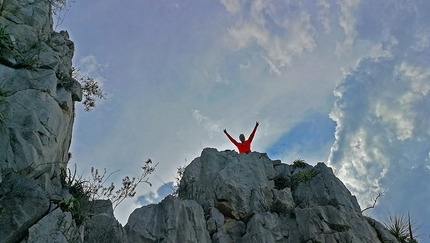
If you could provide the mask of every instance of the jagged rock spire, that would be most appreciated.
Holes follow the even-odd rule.
[[[203,150],[201,156],[192,161],[185,171],[179,189],[179,199],[170,196],[157,205],[145,206],[133,212],[125,228],[128,236],[132,236],[132,242],[180,242],[210,242],[220,243],[235,242],[251,243],[272,242],[334,242],[374,243],[381,242],[397,242],[395,238],[377,222],[362,215],[356,199],[323,162],[313,166],[303,163],[299,165],[290,165],[269,159],[266,154],[254,152],[247,154],[238,154],[233,151],[223,151],[219,152],[215,149],[208,148]]]

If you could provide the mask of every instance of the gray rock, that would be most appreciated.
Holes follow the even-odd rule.
[[[395,243],[399,241],[379,222],[369,217],[365,217],[366,219],[369,223],[376,231],[378,235],[378,238],[382,241],[380,242],[389,243]]]
[[[217,208],[213,207],[212,206],[209,210],[209,216],[207,222],[207,228],[209,232],[211,235],[216,232],[217,232],[220,227],[224,224],[224,220],[225,220],[224,216]]]
[[[361,212],[359,205],[355,197],[349,191],[339,179],[334,176],[331,169],[327,167],[324,163],[319,163],[313,168],[305,170],[309,171],[315,171],[316,175],[304,182],[299,182],[295,181],[293,184],[293,197],[297,205],[301,208],[320,205],[330,205],[339,209],[343,208],[347,210],[353,210],[351,211]],[[304,170],[296,169],[296,171],[304,171]]]
[[[49,209],[50,203],[45,191],[37,184],[35,180],[23,177],[13,172],[11,172],[4,177],[0,185],[0,242],[5,243],[11,243],[20,242],[26,235],[28,229],[35,224],[47,214]]]
[[[4,174],[2,171],[9,169],[36,180],[49,194],[58,193],[61,189],[58,182],[60,168],[66,168],[69,156],[68,151],[70,146],[74,116],[74,102],[82,99],[82,91],[78,82],[70,77],[72,66],[72,61],[74,46],[66,31],[57,33],[52,30],[52,19],[49,1],[26,1],[10,0],[2,3],[0,19],[0,24],[13,44],[13,51],[3,50],[0,59],[0,87],[4,102],[0,106],[2,117],[0,124],[0,176]],[[58,181],[52,183],[50,179]]]
[[[115,219],[113,212],[112,204],[110,200],[98,200],[90,202],[89,218],[85,222],[85,231],[84,242],[89,243],[95,243],[99,242],[108,243],[127,243],[129,242],[125,231],[120,223]]]
[[[158,204],[154,204],[142,207],[136,210],[131,214],[125,227],[129,242],[137,243],[156,242],[167,242],[171,243],[178,242],[199,242],[203,243],[207,242],[211,242],[209,234],[206,228],[206,223],[202,207],[194,201],[190,200],[184,200],[172,196],[168,196],[163,201]]]
[[[179,189],[179,198],[195,200],[201,205],[217,207],[225,216],[232,218],[239,219],[248,217],[253,211],[266,211],[271,203],[273,196],[271,191],[274,187],[273,179],[275,175],[272,161],[264,154],[253,152],[246,154],[239,154],[234,151],[225,151],[219,152],[215,149],[205,148],[200,157],[192,161],[185,171]]]
[[[226,219],[225,222],[212,237],[212,243],[223,243],[234,242],[238,242],[242,239],[241,238],[245,232],[246,226],[242,221],[240,221],[233,219]]]
[[[254,215],[247,225],[246,233],[241,240],[241,242],[258,243],[262,242],[269,243],[274,243],[278,241],[276,239],[282,240],[283,236],[278,225],[279,223],[278,218],[280,217],[276,214],[271,213],[268,212],[264,213],[258,213]]]
[[[60,243],[83,242],[83,226],[77,227],[74,221],[70,212],[63,212],[58,208],[51,212],[39,221],[28,230],[28,237],[21,243]]]
[[[221,243],[228,242],[288,242],[292,243],[303,242],[334,242],[376,243],[382,241],[381,236],[388,232],[376,224],[369,224],[368,220],[362,215],[356,199],[324,163],[319,163],[315,166],[306,164],[301,167],[283,164],[278,161],[272,161],[264,154],[257,153],[239,154],[233,151],[225,151],[219,152],[214,149],[205,149],[200,157],[195,159],[185,170],[179,189],[179,198],[195,200],[207,210],[207,228],[212,236],[212,241]],[[220,220],[216,221],[214,216],[219,212],[224,216],[224,223],[219,226]]]
[[[50,1],[18,0],[1,1],[0,2],[0,23],[11,43],[11,48],[2,48],[0,58],[0,89],[3,101],[0,106],[0,242],[82,242],[82,229],[76,227],[70,213],[57,209],[48,213],[49,209],[57,206],[50,203],[50,198],[57,202],[63,199],[65,194],[60,181],[60,170],[66,168],[68,162],[74,117],[74,102],[82,99],[82,91],[79,84],[70,77],[74,45],[66,32],[57,33],[53,31]]]

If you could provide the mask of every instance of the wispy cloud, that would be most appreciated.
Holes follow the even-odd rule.
[[[227,38],[232,46],[236,50],[250,47],[255,45],[261,49],[261,58],[266,61],[271,71],[279,76],[281,71],[290,65],[294,56],[299,56],[304,52],[313,52],[317,46],[314,38],[315,32],[311,22],[310,15],[306,9],[302,8],[298,11],[294,10],[290,3],[279,3],[275,6],[272,2],[268,1],[255,0],[248,3],[243,2],[242,8],[238,6],[239,2],[235,2],[234,8],[229,4],[221,3],[225,4],[227,9],[235,9],[230,12],[240,16],[236,24],[229,29]],[[323,19],[327,6],[324,1],[318,4],[323,7],[321,15]],[[329,24],[325,17],[325,25]]]
[[[216,121],[205,116],[201,114],[202,113],[198,110],[192,110],[192,115],[197,124],[202,126],[206,129],[208,133],[210,138],[213,138],[214,134],[214,133],[218,133],[221,131],[222,131],[221,125],[221,121]]]
[[[160,202],[167,196],[173,193],[176,189],[173,182],[169,182],[157,188],[156,192],[149,192],[137,197],[136,199],[137,203],[143,206],[146,205]]]
[[[240,0],[220,0],[223,5],[224,5],[226,9],[229,13],[234,14],[240,11],[241,6],[240,4]]]
[[[354,43],[355,39],[356,33],[354,26],[356,21],[355,18],[354,11],[360,0],[342,0],[338,2],[340,7],[341,11],[339,18],[339,24],[343,29],[345,37],[343,43],[336,43],[336,49],[335,53],[339,56],[343,54],[347,49],[351,48]]]
[[[225,84],[229,84],[231,82],[226,78],[222,77],[218,70],[217,70],[213,73],[209,73],[208,71],[204,71],[204,75],[209,79],[215,81],[217,83]]]
[[[324,28],[325,32],[325,33],[329,33],[331,30],[331,26],[330,11],[329,13],[330,8],[330,4],[328,1],[324,0],[319,0],[317,1],[318,13],[318,19],[322,24]]]

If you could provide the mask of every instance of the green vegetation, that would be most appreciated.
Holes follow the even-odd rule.
[[[55,29],[62,23],[65,17],[71,6],[71,4],[75,2],[74,0],[49,0],[49,2],[51,5],[51,7],[52,15],[55,16],[56,20],[56,24]]]
[[[22,67],[29,70],[36,71],[37,67],[39,67],[39,63],[38,59],[37,59],[33,57],[29,58],[27,58],[23,59],[22,63]]]
[[[327,221],[328,226],[332,229],[338,232],[341,232],[348,231],[351,227],[347,225],[340,224],[328,223]]]
[[[81,84],[83,97],[84,97],[84,101],[82,103],[84,106],[84,110],[87,112],[91,111],[95,106],[96,104],[96,99],[106,99],[106,95],[101,89],[99,84],[94,78],[87,75],[81,75],[79,69],[73,67],[72,70],[72,77],[78,81]]]
[[[402,243],[417,243],[415,233],[418,228],[417,226],[416,228],[416,223],[413,219],[412,223],[411,220],[409,212],[408,213],[407,219],[403,214],[401,215],[395,215],[389,214],[389,216],[384,219],[383,222],[384,225],[397,240]]]
[[[308,170],[303,170],[299,172],[293,177],[295,181],[300,182],[304,182],[308,181],[312,178],[318,174],[318,172],[313,169],[306,169]]]
[[[290,211],[287,206],[278,200],[276,200],[272,202],[269,207],[270,212],[274,213],[273,212],[278,214],[279,215],[285,215],[290,214]]]
[[[39,63],[37,59],[38,58],[34,58],[35,55],[30,56],[26,56],[20,51],[16,49],[14,44],[9,34],[7,34],[5,29],[3,25],[1,23],[0,25],[0,55],[4,55],[9,54],[11,58],[12,57],[16,59],[18,63],[16,64],[10,64],[8,65],[12,65],[17,68],[23,68],[31,70],[35,70],[38,67]]]
[[[305,160],[301,159],[296,159],[298,160],[293,161],[293,167],[299,168],[303,168],[306,167],[307,163],[306,164]]]
[[[5,29],[1,23],[0,26],[0,55],[2,55],[6,53],[7,52],[14,52],[14,46],[12,40],[11,40],[9,35],[6,33]]]
[[[91,179],[85,179],[81,177],[76,177],[76,164],[73,174],[69,168],[61,170],[61,176],[62,186],[68,190],[72,197],[68,199],[64,199],[58,202],[58,206],[64,211],[70,212],[78,225],[83,224],[88,217],[90,210],[90,201],[97,200],[107,199],[111,201],[114,209],[127,198],[135,197],[137,187],[140,183],[144,182],[150,185],[151,184],[146,177],[156,170],[155,169],[158,164],[152,165],[152,162],[149,158],[142,167],[143,171],[139,178],[126,176],[122,180],[122,187],[115,191],[115,186],[113,182],[108,186],[104,185],[109,178],[114,172],[106,176],[106,168],[103,173],[99,173],[99,169],[91,168]]]

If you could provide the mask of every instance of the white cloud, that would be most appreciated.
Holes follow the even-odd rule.
[[[194,119],[197,123],[198,125],[202,125],[208,133],[210,138],[212,139],[215,133],[220,133],[222,130],[220,121],[215,121],[201,114],[202,113],[198,110],[192,110],[192,115]]]
[[[324,28],[325,32],[325,33],[329,33],[331,31],[331,27],[330,12],[329,13],[330,7],[330,3],[325,0],[318,0],[316,5],[319,9],[318,10],[318,19],[322,24]]]
[[[226,10],[230,13],[234,14],[238,12],[240,9],[240,1],[238,0],[220,0],[222,4],[226,7]]]
[[[251,66],[251,62],[248,60],[246,64],[240,64],[240,68],[241,70],[250,68]]]
[[[216,70],[215,73],[209,73],[208,71],[204,71],[204,75],[209,79],[215,81],[217,83],[225,84],[229,84],[230,82],[227,78],[223,78],[220,73],[219,70]]]
[[[417,33],[416,33],[415,37],[416,41],[416,43],[412,48],[416,51],[424,51],[424,50],[429,48],[430,46],[430,30],[428,29],[425,30]]]
[[[371,58],[381,58],[379,57],[387,58],[391,57],[391,55],[390,51],[384,49],[382,43],[377,43],[370,47],[370,48],[368,51],[367,56]]]
[[[314,28],[311,23],[310,15],[304,8],[297,13],[287,13],[283,12],[285,8],[288,8],[289,3],[282,3],[288,6],[282,6],[279,10],[276,5],[269,1],[254,0],[250,4],[250,9],[243,8],[237,14],[241,16],[236,24],[228,30],[229,36],[225,37],[234,50],[238,50],[255,46],[259,47],[261,51],[261,57],[266,61],[269,66],[270,70],[278,75],[287,67],[291,64],[293,57],[300,56],[304,52],[313,52],[316,47],[316,42],[314,38],[315,32]]]
[[[427,165],[426,158],[428,154],[425,144],[430,144],[430,124],[428,123],[429,115],[424,109],[430,100],[430,68],[412,65],[404,61],[397,62],[390,58],[382,59],[365,59],[361,61],[358,67],[345,77],[343,81],[336,89],[335,93],[338,98],[330,115],[337,123],[336,134],[336,141],[332,147],[329,162],[339,172],[339,176],[358,197],[360,203],[364,208],[377,193],[389,188],[388,180],[395,184],[396,179],[393,174],[401,173],[405,170]]]
[[[105,69],[109,67],[108,63],[103,65],[98,62],[96,57],[93,55],[87,55],[89,56],[82,57],[79,61],[79,67],[80,71],[88,75],[97,74],[97,73],[105,70]]]
[[[339,24],[343,29],[345,37],[343,43],[336,43],[336,49],[335,53],[339,56],[343,54],[347,50],[351,48],[354,43],[355,39],[356,33],[354,26],[356,21],[355,19],[354,12],[355,7],[359,4],[360,0],[339,0],[338,3],[340,7],[341,13],[339,17]]]

